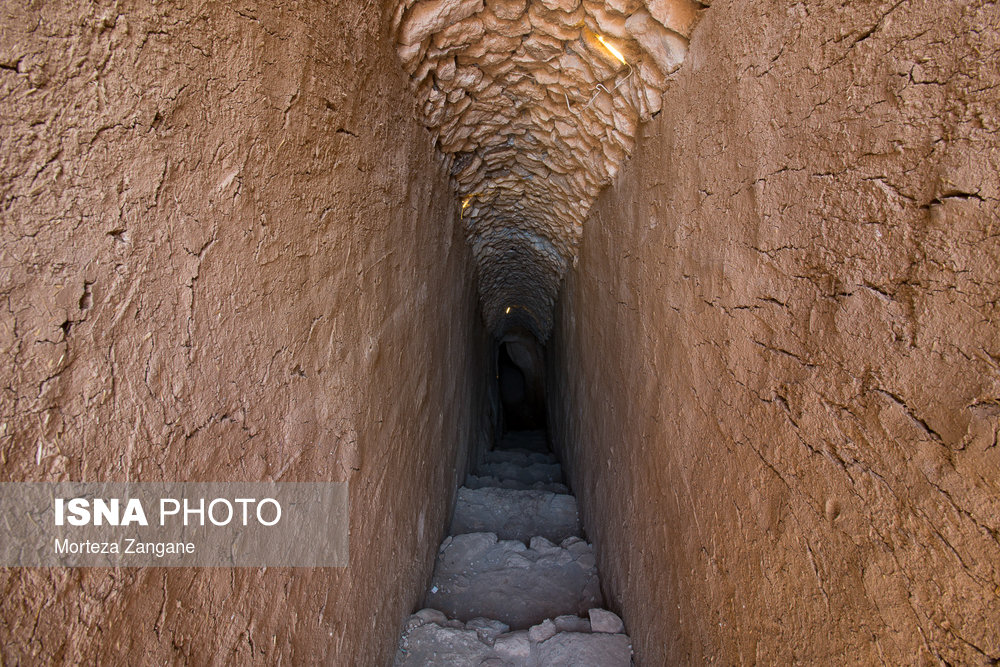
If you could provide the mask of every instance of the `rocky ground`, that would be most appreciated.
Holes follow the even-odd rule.
[[[411,665],[624,666],[631,665],[631,645],[620,617],[604,608],[592,546],[583,539],[575,499],[561,483],[562,468],[549,451],[544,434],[536,432],[510,433],[486,458],[459,493],[449,536],[442,542],[424,608],[407,620],[394,664]]]

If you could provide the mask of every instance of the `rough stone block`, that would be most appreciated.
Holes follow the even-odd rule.
[[[404,16],[398,39],[401,44],[410,45],[419,42],[440,30],[448,26],[471,16],[483,8],[483,0],[422,0],[412,7]]]
[[[593,632],[608,633],[615,634],[624,632],[624,624],[621,619],[614,613],[603,609],[596,608],[588,610],[591,630]]]

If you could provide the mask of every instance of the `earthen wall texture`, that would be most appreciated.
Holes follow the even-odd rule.
[[[569,273],[558,312],[553,346],[555,428],[613,608],[623,612],[640,664],[877,664],[979,664],[1000,659],[1000,251],[1000,6],[990,2],[758,2],[715,1],[693,33],[688,61],[667,89],[662,113],[641,131],[635,154],[585,223],[578,267]]]
[[[477,363],[487,345],[467,276],[473,271],[445,166],[419,122],[378,3],[271,2],[267,3],[3,3],[0,21],[0,481],[349,481],[351,501],[351,566],[344,569],[0,570],[0,656],[9,664],[229,663],[384,664],[392,654],[401,624],[425,587],[463,463],[460,447],[481,436],[473,415],[482,396]]]

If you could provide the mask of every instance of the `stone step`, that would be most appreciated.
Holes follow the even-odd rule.
[[[602,603],[596,564],[591,546],[578,537],[568,537],[558,546],[542,537],[532,538],[528,548],[521,541],[499,540],[494,533],[470,533],[446,538],[439,551],[430,588],[425,598],[425,606],[440,610],[450,617],[467,622],[477,617],[496,619],[516,630],[528,628],[546,619],[568,614],[582,614]]]
[[[542,453],[547,453],[552,451],[544,431],[527,431],[525,432],[507,432],[496,446],[496,449],[522,449]]]
[[[574,496],[535,490],[521,490],[485,487],[477,489],[462,487],[458,492],[455,511],[450,530],[452,535],[468,533],[495,533],[500,540],[517,540],[528,542],[532,537],[541,536],[557,544],[568,537],[582,535],[577,510],[577,504]]]
[[[492,476],[501,479],[511,479],[528,484],[532,484],[536,482],[555,483],[562,482],[562,469],[559,463],[534,463],[527,465],[518,465],[508,461],[503,462],[484,462],[479,465],[476,472],[481,476]]]
[[[486,488],[490,487],[495,488],[515,489],[522,490],[536,490],[547,491],[559,494],[565,494],[569,492],[568,487],[561,483],[548,483],[542,482],[530,483],[525,483],[512,479],[501,479],[496,477],[485,475],[486,476],[468,475],[465,482],[466,487],[472,489]]]
[[[397,667],[422,667],[428,665],[513,665],[527,667],[577,667],[581,666],[604,667],[629,667],[631,663],[631,649],[629,637],[622,633],[621,623],[604,623],[605,631],[593,631],[589,619],[572,616],[563,616],[537,624],[529,629],[510,632],[507,625],[498,621],[481,618],[472,619],[467,623],[449,619],[442,612],[432,609],[424,609],[411,616],[406,623],[394,661]],[[595,609],[590,611],[592,617],[596,612],[617,619],[611,612]]]
[[[495,449],[485,453],[484,461],[488,463],[504,463],[506,462],[524,466],[536,463],[549,464],[557,463],[557,459],[550,453],[543,453],[522,449],[509,449],[499,450]]]

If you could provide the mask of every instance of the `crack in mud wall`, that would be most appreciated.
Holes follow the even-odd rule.
[[[390,41],[379,3],[165,4],[80,2],[5,6],[0,15],[0,345],[5,361],[0,380],[0,458],[3,481],[82,480],[349,481],[351,494],[351,567],[319,570],[50,569],[1,571],[0,629],[3,663],[114,663],[128,654],[148,662],[313,663],[353,656],[369,664],[384,664],[392,654],[400,625],[424,590],[468,444],[481,440],[482,379],[478,364],[488,355],[487,334],[478,323],[475,289],[459,278],[474,271],[458,221],[446,167],[419,123]]]
[[[800,2],[765,4],[737,0],[712,3],[693,35],[688,61],[666,92],[663,113],[641,131],[635,154],[585,223],[578,267],[569,272],[553,338],[553,421],[611,599],[624,615],[641,664],[837,662],[982,664],[1000,659],[1000,410],[1000,121],[996,103],[1000,89],[1000,10],[996,3]]]

